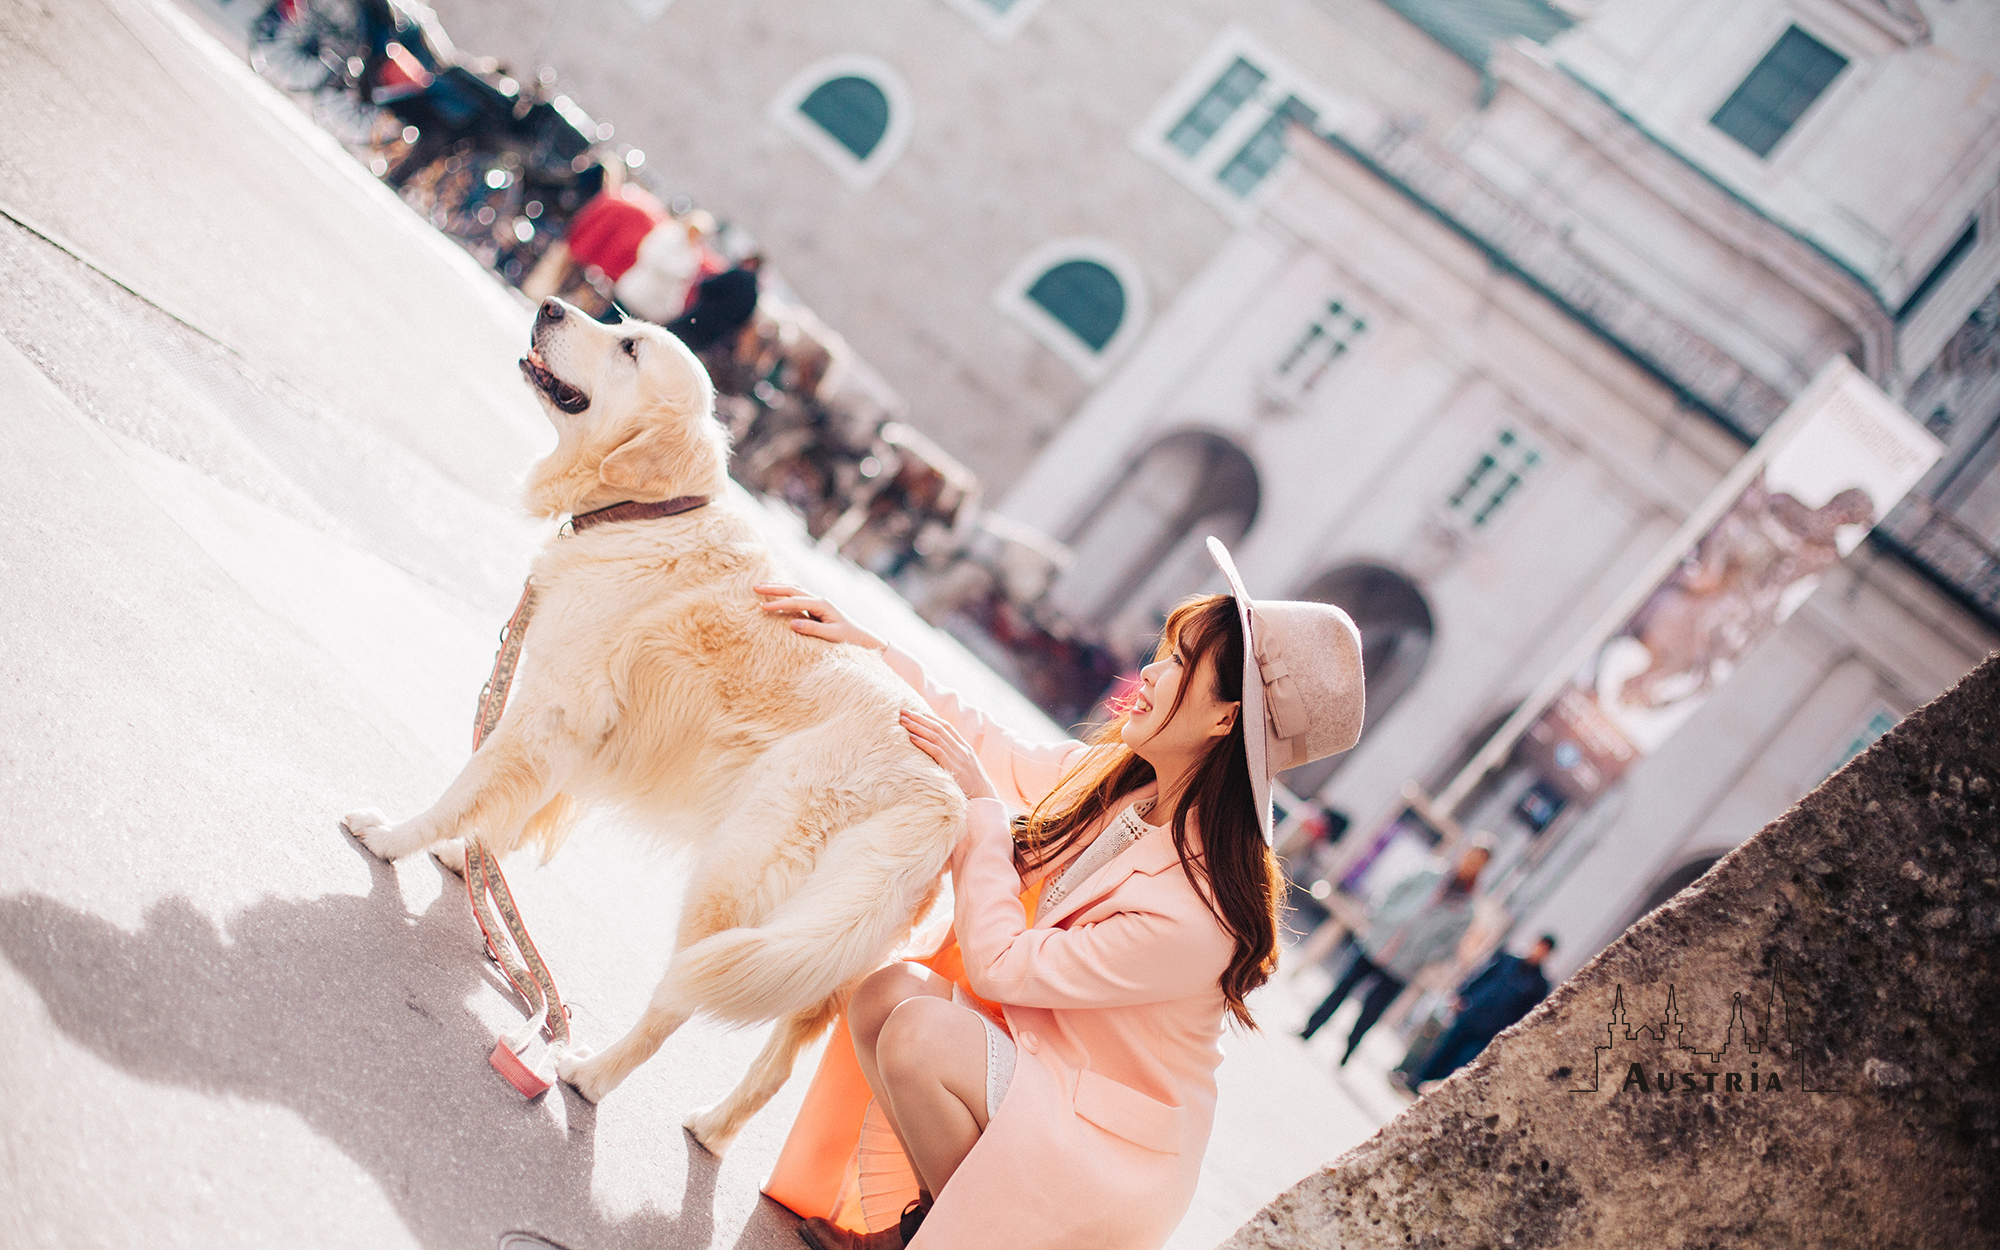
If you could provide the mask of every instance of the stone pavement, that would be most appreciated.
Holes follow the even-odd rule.
[[[426,859],[382,866],[336,832],[337,813],[370,803],[398,813],[428,803],[464,758],[473,703],[540,528],[513,508],[520,475],[551,435],[515,370],[529,309],[420,221],[181,10],[138,0],[0,6],[0,95],[11,123],[0,160],[0,424],[8,454],[0,488],[0,845],[0,1098],[3,1102],[0,1245],[488,1247],[523,1228],[568,1247],[794,1247],[791,1216],[756,1195],[805,1083],[795,1079],[719,1163],[686,1139],[678,1120],[732,1085],[762,1034],[691,1024],[600,1109],[561,1092],[524,1104],[483,1063],[493,1038],[520,1018],[484,959],[455,881]],[[1289,986],[1266,992],[1267,1033],[1231,1039],[1218,1131],[1176,1248],[1211,1246],[1288,1185],[1368,1136],[1395,1103],[1359,1102],[1281,1028],[1304,1015]],[[513,883],[590,1042],[615,1037],[646,1000],[668,948],[677,868],[598,820],[546,868],[516,863]],[[792,522],[747,500],[802,577],[840,598],[998,714],[1032,732],[1054,732],[1030,706],[871,579],[810,549]]]

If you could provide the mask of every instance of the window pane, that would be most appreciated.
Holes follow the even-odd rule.
[[[1204,95],[1172,129],[1167,136],[1167,143],[1186,156],[1194,156],[1266,79],[1266,75],[1244,59],[1238,57]]]
[[[1446,501],[1450,509],[1464,516],[1474,528],[1482,528],[1523,485],[1528,475],[1540,463],[1541,455],[1512,429],[1501,429],[1490,449],[1480,455]]]
[[[1219,172],[1218,180],[1238,197],[1246,197],[1284,157],[1284,133],[1287,120],[1295,119],[1310,126],[1316,119],[1316,112],[1295,97],[1288,97]]]
[[[1102,351],[1116,333],[1125,312],[1125,294],[1118,278],[1102,265],[1090,261],[1072,260],[1058,265],[1045,272],[1028,290],[1028,297],[1061,323],[1094,351]]]
[[[1759,156],[1766,156],[1844,68],[1847,60],[1794,25],[1789,28],[1716,113],[1710,123],[1723,130]]]
[[[1340,359],[1366,327],[1365,322],[1348,311],[1339,300],[1331,300],[1283,354],[1274,371],[1278,380],[1300,395],[1316,386],[1332,365]]]
[[[829,80],[813,90],[799,106],[800,112],[810,118],[858,159],[864,161],[880,142],[888,127],[889,104],[882,90],[868,79],[856,76],[844,76]]]

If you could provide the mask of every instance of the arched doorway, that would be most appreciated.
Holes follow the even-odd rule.
[[[1628,918],[1621,933],[1689,887],[1719,861],[1721,855],[1706,855],[1689,861],[1674,869],[1661,878],[1647,898]]]
[[[1412,687],[1426,661],[1433,637],[1433,619],[1422,593],[1406,576],[1385,565],[1360,562],[1333,568],[1311,581],[1297,597],[1342,607],[1354,620],[1362,639],[1367,725],[1378,724]],[[1342,755],[1311,763],[1283,774],[1284,783],[1299,795],[1311,795],[1326,783],[1346,757]]]
[[[1210,534],[1235,544],[1255,521],[1261,493],[1257,471],[1247,455],[1226,437],[1207,431],[1185,430],[1163,437],[1134,459],[1096,507],[1064,538],[1074,553],[1071,565],[1050,592],[1049,603],[1072,627],[1097,635],[1129,661],[1147,651],[1172,604],[1219,578],[1203,547]]]

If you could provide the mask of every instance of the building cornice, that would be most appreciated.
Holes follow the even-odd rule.
[[[1662,313],[1639,293],[1568,248],[1560,235],[1454,161],[1408,135],[1393,129],[1359,143],[1342,134],[1319,134],[1299,151],[1303,166],[1327,176],[1330,162],[1352,161],[1476,249],[1496,271],[1508,273],[1658,380],[1679,398],[1746,443],[1752,442],[1783,408],[1786,397],[1719,348]]]
[[[1905,47],[1928,42],[1931,36],[1931,27],[1914,0],[1820,0],[1858,18]]]
[[[1879,384],[1890,379],[1895,361],[1895,320],[1878,291],[1848,264],[1797,230],[1776,219],[1700,167],[1592,86],[1548,58],[1537,47],[1512,44],[1497,49],[1490,68],[1497,83],[1513,89],[1615,162],[1619,168],[1736,253],[1766,269],[1836,317],[1854,333],[1864,356],[1857,364]]]

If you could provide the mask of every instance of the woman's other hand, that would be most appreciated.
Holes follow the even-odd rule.
[[[886,642],[855,625],[827,600],[812,596],[799,587],[776,583],[754,585],[753,590],[765,600],[760,607],[767,613],[791,618],[791,626],[795,632],[839,643],[850,643],[880,651],[886,649]]]
[[[997,792],[970,746],[949,723],[930,713],[906,708],[901,714],[902,723],[914,743],[940,764],[959,786],[968,799],[997,798]]]

